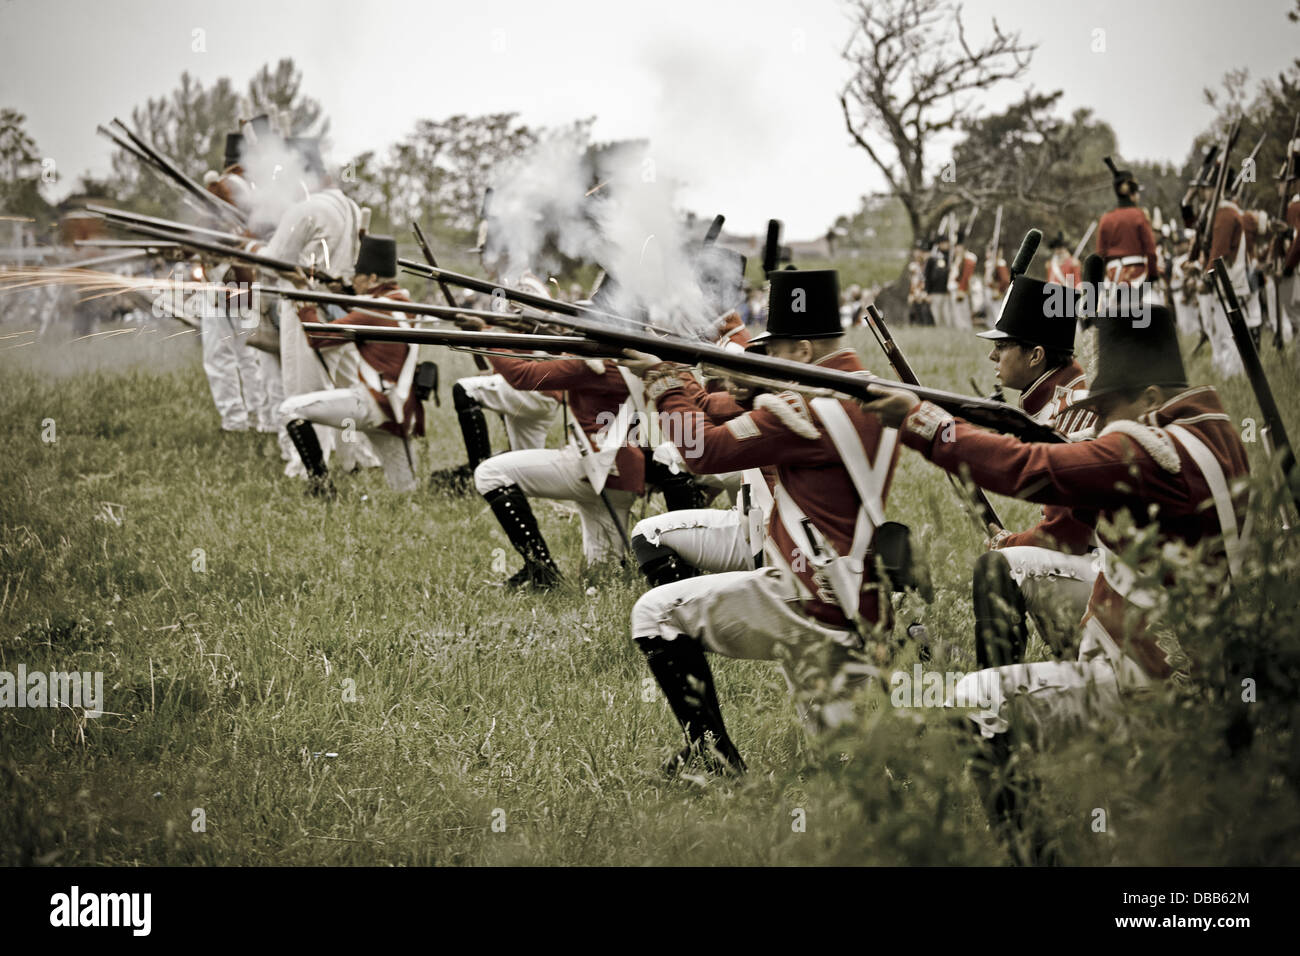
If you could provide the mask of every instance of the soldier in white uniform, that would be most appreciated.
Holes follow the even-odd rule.
[[[200,322],[203,367],[224,431],[244,431],[252,428],[262,431],[275,431],[275,409],[270,404],[256,351],[247,346],[245,340],[256,324],[243,321],[251,309],[247,299],[232,300],[223,292],[213,292],[205,296]],[[252,187],[239,160],[244,138],[238,132],[226,135],[222,173],[209,173],[205,180],[209,191],[245,212],[250,208]],[[251,282],[251,271],[236,267],[225,267],[211,277],[213,281]]]
[[[357,253],[361,218],[360,208],[324,176],[325,186],[306,199],[290,207],[281,220],[265,249],[267,255],[299,264],[307,276],[314,267],[349,280]],[[332,388],[332,383],[320,358],[310,347],[295,315],[296,307],[285,299],[280,307],[280,366],[283,398]],[[339,468],[348,470],[359,465],[377,465],[378,461],[364,436],[358,434],[356,442],[338,443],[338,430],[317,424],[316,433],[326,464],[337,451]],[[295,454],[285,469],[286,475],[307,478],[307,469]],[[282,412],[278,423],[282,444],[290,444],[284,427],[288,421]]]

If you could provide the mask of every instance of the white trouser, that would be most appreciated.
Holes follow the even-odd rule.
[[[1200,294],[1197,299],[1208,335],[1215,368],[1224,378],[1239,374],[1242,370],[1241,362],[1232,339],[1231,330],[1225,313],[1213,294]]]
[[[685,562],[704,572],[748,571],[753,568],[753,556],[743,531],[739,513],[735,508],[724,510],[709,508],[671,511],[641,520],[633,527],[632,536],[642,535],[650,544],[671,549]]]
[[[1195,303],[1187,303],[1183,301],[1180,294],[1176,292],[1173,297],[1174,301],[1173,307],[1178,328],[1181,333],[1189,336],[1198,334],[1200,329],[1199,320],[1199,309]]]
[[[972,305],[968,293],[959,297],[955,294],[949,294],[950,303],[949,308],[951,324],[958,329],[969,330],[973,329],[972,320]]]
[[[929,293],[929,302],[936,327],[952,327],[954,323],[952,308],[953,303],[950,295],[946,293]]]
[[[409,445],[403,439],[378,427],[387,420],[366,387],[358,383],[347,389],[331,389],[297,395],[285,400],[280,407],[286,421],[299,418],[340,430],[340,442],[346,446],[359,438],[358,432],[364,432],[381,464],[389,487],[397,491],[410,491],[418,487],[413,467],[414,449],[410,448],[411,458],[406,457]]]
[[[328,374],[319,356],[309,345],[297,315],[296,308],[287,299],[280,302],[280,350],[282,390],[286,398],[335,388],[335,383]],[[325,462],[343,471],[380,465],[367,435],[354,434],[355,441],[340,444],[338,429],[318,424],[315,429]],[[287,476],[305,478],[307,474],[295,451],[289,459],[284,471]],[[284,427],[290,419],[281,412],[277,426],[283,437],[280,441],[291,444],[284,433]]]
[[[1300,337],[1300,273],[1287,277],[1278,277],[1274,280],[1277,284],[1277,289],[1279,308],[1283,317],[1284,342],[1289,342],[1294,338]]]
[[[847,699],[847,674],[840,670],[850,650],[862,644],[855,631],[829,627],[801,613],[796,587],[778,569],[768,567],[752,571],[736,571],[695,577],[653,588],[638,599],[631,614],[632,638],[695,639],[707,650],[730,658],[780,661],[789,690],[794,694],[805,728],[814,734],[852,719],[852,709]]]
[[[1017,546],[997,550],[1008,561],[1013,579],[1024,597],[1027,612],[1032,616],[1046,642],[1059,653],[1062,648],[1074,648],[1081,620],[1086,610],[1098,571],[1095,555],[1073,555],[1043,547]]]
[[[475,486],[480,495],[515,484],[527,496],[571,501],[576,504],[581,524],[584,557],[589,565],[617,559],[624,550],[622,537],[607,508],[586,477],[577,449],[570,445],[559,449],[534,449],[506,452],[485,460],[475,469]],[[623,529],[627,528],[631,507],[637,497],[634,493],[606,488],[605,494]]]
[[[238,318],[220,314],[213,304],[205,302],[200,319],[203,365],[213,400],[221,419],[221,427],[228,431],[242,431],[260,424],[259,416],[264,390],[257,375],[256,360],[244,344]]]
[[[1007,731],[1015,720],[1041,744],[1060,739],[1097,722],[1118,718],[1121,693],[1150,684],[1150,680],[1132,658],[1125,657],[1094,618],[1084,627],[1078,660],[1009,665],[969,673],[959,680],[945,706],[978,707],[967,715],[985,738]]]
[[[540,392],[519,390],[510,385],[501,374],[462,378],[457,381],[468,394],[485,409],[502,414],[511,450],[544,449],[548,432],[560,408],[560,402]]]

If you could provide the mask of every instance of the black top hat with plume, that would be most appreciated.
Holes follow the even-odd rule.
[[[393,237],[367,234],[361,237],[355,268],[356,273],[362,275],[372,274],[382,278],[395,278],[397,273],[397,244]]]
[[[1104,161],[1112,174],[1113,186],[1117,196],[1124,197],[1123,185],[1130,182],[1135,189],[1140,186],[1132,171],[1118,169],[1110,156],[1105,156]]]
[[[840,297],[838,275],[835,270],[789,270],[774,271],[770,276],[767,325],[765,332],[753,339],[755,343],[765,343],[775,339],[795,340],[832,338],[844,334],[840,316]]]
[[[1041,230],[1031,229],[1025,236],[1009,270],[1012,277],[1011,285],[1006,294],[994,328],[977,334],[989,340],[1014,339],[1058,351],[1073,352],[1074,336],[1078,308],[1070,300],[1078,295],[1073,289],[1025,276],[1042,238]]]
[[[1062,231],[1058,229],[1058,233],[1048,242],[1049,249],[1054,249],[1066,247],[1066,242]]]

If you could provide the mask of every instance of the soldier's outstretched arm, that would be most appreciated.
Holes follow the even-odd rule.
[[[939,466],[954,474],[967,473],[976,485],[993,492],[1045,504],[1069,505],[1108,510],[1125,507],[1150,497],[1149,469],[1139,467],[1140,457],[1146,455],[1131,438],[1117,432],[1087,442],[1052,444],[1023,442],[1016,438],[978,428],[902,389],[892,389],[864,408],[881,416],[882,423],[899,428],[902,442]]]

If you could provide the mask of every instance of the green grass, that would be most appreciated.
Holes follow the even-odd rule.
[[[108,715],[88,720],[69,710],[0,710],[0,864],[607,864],[1006,863],[1006,853],[989,832],[967,769],[967,749],[942,714],[895,711],[879,688],[861,693],[861,721],[837,738],[814,745],[803,736],[779,676],[769,663],[716,661],[723,709],[752,771],[743,781],[663,782],[655,770],[679,739],[663,699],[643,700],[648,671],[627,638],[628,613],[641,588],[632,575],[603,577],[590,597],[577,585],[546,596],[508,594],[496,584],[519,564],[480,498],[390,494],[378,472],[340,477],[336,503],[304,498],[301,482],[285,480],[270,436],[221,434],[192,337],[163,331],[0,349],[0,669],[103,671]],[[1184,697],[1135,704],[1137,731],[1089,736],[1030,760],[1044,778],[1043,812],[1069,863],[1295,862],[1299,845],[1294,740],[1267,721],[1249,755],[1225,766],[1211,707],[1184,714]],[[970,648],[969,569],[982,541],[935,469],[906,452],[894,482],[890,516],[912,526],[931,565],[937,596],[929,607],[909,597],[901,622],[922,618],[932,633]],[[925,382],[966,391],[969,376],[991,381],[982,346],[964,335],[899,328],[898,337]],[[554,554],[571,581],[578,579],[579,531],[573,514],[543,503],[537,513]],[[420,447],[423,470],[464,460],[453,410],[429,406],[430,434]],[[1294,641],[1292,564],[1267,577],[1268,626]],[[1297,374],[1270,356],[1270,371],[1295,423]],[[453,377],[473,373],[468,357],[440,353],[445,400]],[[1254,414],[1244,380],[1224,390],[1234,416]],[[998,501],[1009,524],[1024,527],[1036,510],[1021,502]],[[1109,807],[1110,832],[1091,832],[1092,808]],[[884,370],[873,344],[854,334],[869,366]],[[44,420],[54,419],[57,442],[41,441]],[[904,648],[895,665],[910,669],[916,653]],[[196,807],[206,814],[206,831],[191,827]],[[1201,358],[1192,378],[1211,379]]]

